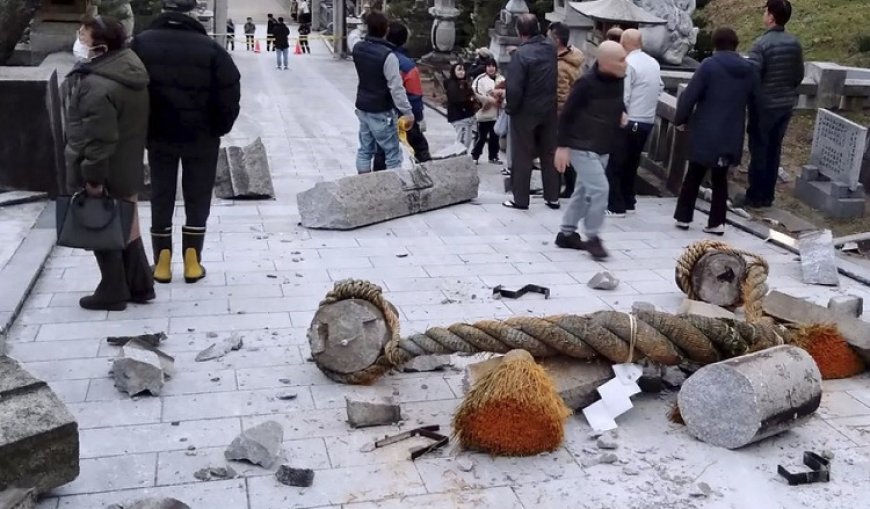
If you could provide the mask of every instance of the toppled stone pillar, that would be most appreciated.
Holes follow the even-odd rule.
[[[43,493],[74,480],[79,475],[79,443],[77,423],[64,405],[46,383],[31,376],[17,362],[6,356],[0,356],[0,491],[17,486],[33,487],[37,493]]]
[[[215,186],[215,197],[226,199],[272,199],[275,195],[265,146],[259,137],[254,142],[245,147],[231,146],[220,149],[217,167]]]
[[[816,364],[807,352],[799,347],[784,345],[702,367],[684,383],[678,397],[679,410],[690,434],[705,442],[730,449],[736,449],[784,431],[803,422],[818,409],[821,401],[821,375]]]
[[[383,171],[345,177],[335,181],[318,183],[312,188],[297,195],[298,207],[302,225],[308,228],[347,230],[421,212],[440,208],[474,199],[478,194],[479,179],[476,167],[470,157],[463,156],[426,162],[410,170]]]

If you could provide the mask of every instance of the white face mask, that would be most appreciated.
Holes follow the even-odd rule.
[[[73,47],[73,54],[78,60],[83,61],[87,61],[91,60],[91,48],[87,46],[77,37]]]

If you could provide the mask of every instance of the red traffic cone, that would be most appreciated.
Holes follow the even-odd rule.
[[[302,54],[301,47],[300,43],[297,41],[295,46],[294,53],[295,55],[299,55]]]
[[[261,50],[259,40],[256,40],[255,43],[254,52],[257,53],[261,53]]]

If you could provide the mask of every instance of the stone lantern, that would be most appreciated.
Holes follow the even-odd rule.
[[[431,34],[431,41],[433,49],[432,58],[439,54],[446,57],[453,52],[456,40],[456,34],[455,19],[459,17],[460,12],[455,6],[455,0],[435,0],[434,6],[429,9],[429,13],[435,18],[432,25]]]

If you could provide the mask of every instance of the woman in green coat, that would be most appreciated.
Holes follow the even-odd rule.
[[[84,188],[89,195],[99,196],[105,193],[113,197],[135,202],[144,182],[144,155],[149,113],[148,75],[145,67],[135,53],[124,47],[127,35],[121,23],[109,17],[86,17],[82,22],[73,50],[79,61],[63,82],[62,95],[65,105],[66,158],[68,182],[73,193]],[[140,234],[138,212],[134,216],[129,245],[122,251],[94,251],[101,274],[101,280],[93,295],[81,298],[80,305],[86,309],[121,311],[130,302],[144,303],[155,298],[151,272]]]

